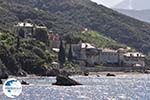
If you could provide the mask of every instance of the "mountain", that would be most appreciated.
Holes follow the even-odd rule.
[[[113,9],[121,13],[129,16],[137,19],[142,21],[150,23],[150,10],[134,10],[120,9]]]
[[[150,0],[123,0],[122,2],[114,6],[113,8],[122,9],[127,9],[140,10],[150,9],[149,3],[150,5]]]
[[[150,49],[150,24],[146,23],[140,21],[124,15],[105,7],[101,5],[99,5],[89,0],[0,0],[0,29],[3,31],[11,31],[11,26],[18,21],[23,21],[26,19],[31,20],[36,23],[42,23],[46,25],[49,29],[50,30],[52,30],[56,33],[63,34],[75,32],[79,31],[83,28],[88,28],[88,29],[96,31],[103,34],[103,35],[116,41],[120,43],[122,43],[135,48],[145,53],[148,53]]]

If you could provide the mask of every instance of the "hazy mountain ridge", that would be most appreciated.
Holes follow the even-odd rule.
[[[150,9],[150,5],[149,7],[150,1],[148,0],[123,0],[122,2],[114,6],[113,8],[122,9],[128,9],[137,10],[141,10]]]
[[[88,0],[78,0],[78,2],[75,0],[42,0],[12,0],[14,1],[9,0],[5,1],[6,0],[0,0],[1,4],[0,5],[1,8],[7,11],[11,14],[12,18],[11,17],[9,21],[4,21],[4,24],[1,24],[2,30],[6,25],[8,23],[13,23],[16,21],[22,21],[25,19],[30,19],[36,22],[41,21],[46,25],[47,25],[50,30],[52,30],[57,33],[61,33],[64,34],[69,33],[73,31],[78,31],[82,29],[80,28],[86,27],[93,30],[103,33],[104,35],[113,39],[121,43],[137,48],[137,49],[142,51],[147,52],[150,50],[150,24],[145,23],[126,16],[118,13],[112,10],[105,7],[92,2]],[[3,17],[0,16],[0,21],[3,21]],[[8,14],[7,17],[9,16]]]
[[[150,10],[133,10],[119,9],[113,9],[119,12],[129,16],[140,20],[146,22],[150,23]]]

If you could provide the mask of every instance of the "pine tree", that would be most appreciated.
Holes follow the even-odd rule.
[[[63,63],[64,64],[66,60],[64,59],[66,58],[65,55],[65,50],[63,46],[63,42],[61,40],[59,50],[60,50],[58,54],[58,58],[60,65],[60,67],[63,67]]]
[[[70,46],[68,56],[68,61],[71,62],[72,62],[73,58],[72,51],[72,47],[70,43]]]
[[[20,38],[21,37],[17,36],[17,46],[16,47],[18,53],[20,46]]]

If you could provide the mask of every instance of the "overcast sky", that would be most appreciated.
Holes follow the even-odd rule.
[[[121,2],[122,1],[124,0],[90,0],[96,2],[100,4],[102,4],[108,7],[112,7]]]

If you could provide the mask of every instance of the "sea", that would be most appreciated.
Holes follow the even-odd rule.
[[[2,89],[2,85],[0,85],[0,100],[150,100],[150,75],[146,74],[137,74],[131,75],[118,75],[115,77],[107,77],[104,75],[100,75],[98,78],[96,75],[86,76],[73,76],[69,77],[71,78],[83,84],[84,85],[74,86],[55,86],[51,84],[56,82],[56,78],[54,77],[25,77],[23,78],[17,77],[18,80],[24,80],[30,83],[30,85],[28,86],[23,86],[23,89],[21,95],[14,99],[9,98],[4,94]]]

